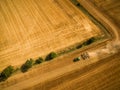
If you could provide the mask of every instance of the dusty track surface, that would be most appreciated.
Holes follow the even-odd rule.
[[[5,82],[0,84],[0,89],[7,90],[89,90],[89,89],[93,90],[97,89],[98,90],[119,90],[120,88],[120,78],[119,80],[120,74],[120,61],[119,54],[120,56],[119,47],[117,48],[115,47],[120,45],[117,43],[116,42],[119,42],[119,34],[118,27],[111,22],[111,19],[106,19],[98,12],[97,16],[98,20],[102,20],[101,21],[106,27],[110,29],[110,32],[114,33],[114,37],[112,42],[113,44],[115,40],[115,45],[111,45],[111,43],[103,43],[93,48],[88,49],[79,51],[79,50],[69,54],[61,57],[57,60],[51,61],[52,62],[42,64],[42,65],[32,69],[31,71],[24,74],[14,75],[13,77],[9,78],[9,80]],[[77,63],[74,63],[72,62],[73,58],[79,56],[83,51],[87,51],[90,55],[91,57],[87,60],[83,60]],[[86,8],[88,11],[95,14],[96,13],[92,11],[93,10],[89,11],[92,7],[90,8],[89,5],[91,6],[91,2],[90,2],[86,0],[85,2],[83,1],[82,4],[87,6],[87,8]],[[104,48],[106,50],[110,50],[110,46],[111,47],[113,51],[115,48],[115,52],[111,53],[112,52],[104,52]],[[98,51],[101,51],[96,55],[91,55]],[[108,24],[105,23],[107,22]]]
[[[61,76],[59,76],[53,79],[48,81],[49,82],[45,82],[41,84],[41,83],[37,85],[34,87],[28,88],[28,90],[39,90],[41,88],[43,90],[67,90],[65,89],[74,90],[91,90],[89,89],[96,90],[94,89],[101,90],[118,90],[120,87],[120,81],[119,76],[120,78],[120,72],[119,74],[120,70],[119,66],[120,64],[120,60],[119,56],[120,54],[116,54],[116,55],[110,57],[99,61],[93,64],[90,64],[83,68],[76,69],[71,72],[64,74]],[[79,67],[79,64],[78,65]],[[73,66],[72,67],[73,69]]]

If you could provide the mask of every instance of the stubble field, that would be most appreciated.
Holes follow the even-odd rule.
[[[43,56],[52,51],[58,51],[70,46],[81,42],[91,37],[98,36],[96,35],[101,35],[101,30],[95,25],[78,9],[68,0],[0,0],[0,64],[0,70],[1,70],[6,67],[6,66],[11,65],[15,66],[20,65],[30,58],[35,58],[39,56]]]
[[[112,18],[116,25],[117,24],[120,28],[119,24],[120,26],[120,1],[118,0],[91,0],[94,4],[96,7],[97,7],[106,14],[108,15],[108,17]],[[101,9],[101,7],[102,7],[102,8]]]
[[[96,36],[102,35],[103,33],[96,25],[92,23],[88,17],[71,3],[70,0],[3,0],[5,1],[0,0],[0,25],[1,29],[0,34],[0,62],[3,64],[0,64],[0,69],[5,68],[8,64],[15,65],[19,65],[24,62],[29,58],[33,57],[43,56],[51,51],[57,51],[62,50],[70,46],[81,42],[91,37]],[[110,40],[102,42],[97,45],[97,43],[91,45],[91,46],[83,48],[61,56],[53,60],[54,61],[47,62],[32,68],[26,73],[19,73],[14,75],[10,77],[7,81],[0,83],[0,89],[7,90],[91,90],[119,90],[120,88],[120,57],[119,58],[120,52],[116,47],[114,47],[115,41],[119,42],[120,32],[114,29],[110,33],[116,36]],[[116,2],[120,0],[91,0],[97,2],[95,7],[91,7],[96,9],[97,6],[100,9],[99,5],[101,4],[103,8],[101,9],[106,15],[111,17],[110,13],[115,13],[118,15],[119,13],[114,12],[114,10],[119,11],[119,7],[118,3],[114,3],[114,8],[108,9],[113,4],[107,4],[114,1]],[[79,56],[85,52],[89,52],[90,58],[86,60],[80,60],[79,62],[73,63],[74,58]],[[82,1],[77,0],[85,5],[89,4],[90,0]],[[112,18],[115,22],[119,21],[119,16]],[[111,22],[107,22],[110,27],[115,27]],[[115,32],[118,32],[117,36]],[[87,1],[88,3],[83,3]],[[104,25],[107,28],[106,24]],[[88,10],[88,7],[86,6]],[[116,52],[111,52],[114,51]]]

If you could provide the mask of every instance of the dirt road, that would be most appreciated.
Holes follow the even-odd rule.
[[[80,4],[84,6],[84,8],[86,8],[87,9],[90,14],[91,12],[91,16],[92,15],[104,25],[109,31],[109,32],[114,33],[114,38],[112,39],[116,40],[113,42],[118,42],[120,40],[119,36],[120,38],[119,26],[118,26],[114,23],[112,18],[111,18],[103,12],[100,10],[100,8],[95,7],[92,2],[93,1],[87,0],[82,1],[84,0],[77,0],[81,3]]]
[[[120,59],[119,57],[120,53],[113,55],[105,59],[100,59],[102,60],[97,61],[93,59],[84,61],[81,61],[77,63],[72,63],[62,68],[55,69],[46,73],[42,74],[42,73],[37,71],[37,76],[36,74],[30,78],[25,78],[25,76],[23,81],[19,81],[15,84],[6,86],[3,90],[57,90],[63,90],[67,89],[74,90],[84,89],[88,90],[90,87],[92,90],[97,88],[99,88],[99,90],[107,89],[111,88],[110,89],[120,88],[120,78],[119,80],[120,74],[120,69],[119,67],[120,63]]]
[[[39,90],[41,88],[43,90],[67,90],[65,89],[74,90],[83,90],[81,89],[87,90],[91,90],[89,89],[93,90],[97,89],[98,90],[118,90],[120,87],[120,81],[119,76],[120,78],[120,72],[119,74],[120,70],[119,66],[120,64],[120,60],[119,56],[120,54],[116,54],[116,55],[110,57],[99,61],[93,64],[91,64],[85,67],[86,68],[77,69],[71,72],[55,78],[54,79],[44,83],[36,85],[37,86],[27,89],[30,90]]]

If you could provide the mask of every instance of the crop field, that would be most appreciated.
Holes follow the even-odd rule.
[[[100,29],[90,21],[88,17],[87,17],[79,10],[68,0],[0,0],[0,64],[0,70],[2,70],[6,66],[11,65],[15,66],[20,65],[28,59],[31,58],[35,58],[39,56],[43,56],[52,51],[57,51],[61,50],[70,46],[81,42],[89,38],[102,35],[102,33]]]
[[[105,1],[101,0],[91,0],[94,4],[94,5],[100,9],[110,17],[111,17],[118,26],[120,25],[120,1],[118,0],[103,0]],[[101,9],[101,7],[102,7],[102,8]]]
[[[120,18],[120,0],[0,0],[0,64],[0,90],[120,90],[120,78],[119,80],[120,74],[120,28],[119,24]],[[51,58],[54,60],[48,61],[44,61],[38,64],[34,63],[32,68],[26,72],[21,72],[20,66],[24,64],[26,60],[32,58],[35,60],[40,56],[44,59],[47,54],[54,51],[58,54],[57,58]],[[2,73],[3,68],[9,65],[13,65],[15,69],[10,77],[2,81],[2,77],[9,75],[12,71],[6,70],[7,73]],[[85,45],[85,41],[86,41],[93,37],[97,38],[93,44]],[[76,46],[74,50],[68,53],[65,52],[73,47]],[[81,48],[77,48],[78,45]],[[19,70],[16,70],[17,66]],[[77,61],[74,62],[75,58]],[[64,54],[59,54],[61,52]]]

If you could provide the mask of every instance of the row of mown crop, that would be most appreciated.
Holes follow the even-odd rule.
[[[54,52],[52,52],[48,54],[44,60],[42,57],[40,57],[35,60],[34,60],[31,58],[24,63],[20,68],[21,69],[17,68],[16,69],[12,66],[11,65],[5,68],[0,74],[0,82],[3,81],[7,80],[12,74],[19,70],[24,73],[26,72],[31,68],[33,67],[31,66],[37,65],[44,62],[49,61],[61,55],[66,54],[64,53],[61,54],[61,53],[58,54]],[[96,41],[96,38],[93,37],[89,39],[79,45],[75,47],[71,50],[70,51],[66,51],[66,53],[67,53],[74,50],[79,49],[84,46],[90,45],[91,44]]]

